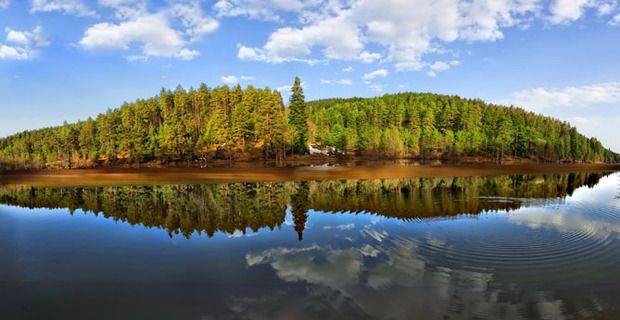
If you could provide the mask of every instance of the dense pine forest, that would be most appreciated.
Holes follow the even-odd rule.
[[[240,160],[259,159],[283,160],[287,157],[318,153],[336,156],[399,157],[438,159],[457,159],[463,157],[478,157],[500,162],[507,158],[526,158],[539,161],[586,162],[620,162],[620,155],[608,150],[596,139],[583,136],[567,123],[512,107],[506,107],[458,97],[425,93],[401,93],[372,98],[333,99],[305,102],[300,80],[295,78],[288,107],[277,90],[225,86],[210,88],[205,84],[186,90],[179,86],[173,91],[163,89],[157,96],[128,103],[87,120],[55,127],[23,132],[0,140],[0,169],[71,168],[146,162],[206,162],[216,159]]]

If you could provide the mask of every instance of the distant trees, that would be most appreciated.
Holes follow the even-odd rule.
[[[487,104],[479,100],[424,93],[404,93],[366,99],[359,98],[322,100],[306,103],[299,78],[295,78],[288,108],[284,106],[280,92],[268,89],[230,87],[226,86],[211,88],[202,83],[197,90],[178,87],[173,91],[162,89],[158,96],[123,104],[119,109],[111,109],[95,118],[51,128],[23,132],[0,140],[0,168],[66,168],[153,161],[188,161],[214,159],[281,159],[287,155],[307,153],[309,142],[341,154],[357,154],[362,156],[397,157],[450,158],[468,156],[502,160],[507,157],[528,158],[550,161],[595,162],[620,162],[620,156],[604,147],[597,139],[585,137],[567,123],[515,108]]]
[[[585,137],[567,123],[516,108],[487,104],[479,100],[463,99],[459,97],[422,93],[399,93],[374,98],[330,99],[308,102],[309,121],[315,133],[312,138],[315,143],[324,147],[332,147],[342,151],[349,150],[361,155],[388,156],[415,156],[425,158],[451,158],[467,156],[488,158],[500,161],[508,157],[525,158],[548,161],[579,162],[620,162],[620,156],[604,147],[597,139]]]

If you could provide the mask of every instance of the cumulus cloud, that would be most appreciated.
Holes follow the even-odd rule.
[[[446,71],[455,66],[459,65],[459,61],[454,60],[450,61],[446,61],[448,62],[440,61],[435,62],[429,66],[429,70],[427,71],[427,75],[431,77],[435,77],[438,73]]]
[[[239,46],[239,55],[247,59],[269,62],[302,61],[312,59],[315,48],[320,48],[322,56],[327,59],[358,60],[370,62],[380,59],[380,54],[368,52],[367,45],[374,44],[388,51],[385,60],[394,62],[397,70],[417,70],[424,66],[422,59],[423,55],[436,51],[438,44],[452,42],[457,40],[478,41],[492,41],[503,38],[502,28],[514,26],[521,22],[520,17],[539,9],[534,0],[486,1],[443,0],[439,1],[423,0],[404,1],[400,0],[373,1],[368,0],[357,1],[331,1],[324,5],[318,13],[305,15],[311,17],[300,27],[282,27],[273,32],[263,46],[253,48],[245,46]]]
[[[620,26],[620,14],[616,14],[609,22],[609,24],[612,26]]]
[[[354,70],[352,66],[349,66],[344,68],[340,71],[345,72],[352,72]]]
[[[372,72],[364,74],[363,77],[364,80],[371,80],[377,78],[383,77],[387,77],[389,74],[388,70],[384,69],[379,69]]]
[[[96,12],[92,10],[87,6],[80,0],[32,0],[30,13],[43,12],[49,12],[58,11],[64,14],[74,15],[79,16],[88,16],[92,17],[96,16]]]
[[[572,86],[564,88],[542,88],[542,87],[524,90],[514,93],[510,102],[515,105],[529,109],[534,111],[538,111],[550,108],[563,107],[581,107],[585,106],[620,102],[620,82],[608,82],[598,84],[579,86]]]
[[[377,61],[393,63],[397,71],[423,70],[432,65],[425,61],[425,56],[435,53],[445,54],[444,46],[455,41],[477,42],[484,41],[496,41],[503,38],[505,29],[515,27],[526,28],[535,19],[545,19],[553,24],[570,23],[583,17],[588,9],[599,15],[608,15],[617,11],[617,0],[507,0],[503,1],[489,0],[390,0],[380,1],[368,0],[336,1],[300,0],[294,1],[220,0],[214,7],[220,16],[245,16],[262,19],[281,18],[278,12],[298,16],[298,23],[280,27],[270,34],[263,46],[248,46],[242,43],[238,47],[238,57],[243,60],[252,60],[273,63],[296,61],[310,63],[330,59],[357,61],[369,63]],[[609,22],[616,25],[620,21],[619,17]],[[370,52],[369,48],[377,49],[381,52]],[[430,74],[438,74],[430,68]]]
[[[6,9],[10,6],[11,2],[11,0],[0,0],[0,9]]]
[[[349,86],[353,84],[353,83],[350,79],[346,79],[346,78],[344,79],[329,80],[323,79],[322,78],[321,83],[326,84],[336,84],[345,85]]]
[[[31,31],[19,31],[8,28],[5,29],[6,34],[5,44],[0,43],[0,60],[30,60],[37,56],[38,52],[37,48],[47,47],[50,43],[44,35],[41,27],[37,26]]]
[[[309,58],[314,46],[323,46],[323,55],[328,59],[372,59],[373,55],[362,55],[363,45],[355,25],[350,24],[347,20],[341,17],[326,19],[300,29],[290,27],[280,28],[271,34],[267,43],[261,48],[256,48],[239,45],[238,57],[243,60],[252,60],[275,63],[290,61],[306,62],[312,64],[318,62],[318,59]]]
[[[98,23],[88,28],[79,43],[82,47],[91,50],[99,49],[120,50],[126,51],[137,45],[140,49],[141,54],[128,56],[127,59],[131,61],[140,60],[150,57],[170,57],[190,60],[199,55],[198,51],[190,49],[187,45],[201,39],[204,35],[217,29],[219,22],[203,12],[199,1],[181,2],[176,3],[158,12],[149,12],[142,1],[118,0],[101,0],[100,4],[113,8],[117,11],[118,22],[106,22]]]

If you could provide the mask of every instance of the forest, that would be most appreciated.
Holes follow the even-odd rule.
[[[66,208],[73,212],[79,210],[130,224],[166,230],[170,235],[181,234],[188,239],[193,234],[205,234],[210,237],[219,232],[230,234],[237,232],[257,232],[262,228],[282,228],[289,207],[295,231],[301,241],[307,220],[309,209],[332,214],[361,212],[404,220],[444,219],[463,214],[476,215],[482,212],[505,210],[510,211],[529,205],[519,200],[524,198],[545,199],[564,198],[582,185],[593,186],[607,173],[583,173],[539,175],[507,175],[499,176],[364,180],[299,181],[277,182],[141,186],[73,187],[34,187],[28,186],[0,187],[0,203],[31,208]]]
[[[329,99],[306,102],[300,79],[296,77],[286,106],[279,91],[266,88],[222,86],[211,88],[205,84],[186,90],[180,86],[173,91],[164,89],[157,96],[128,103],[92,118],[59,126],[24,132],[0,139],[0,170],[58,168],[79,168],[122,164],[194,162],[205,163],[218,159],[235,160],[280,160],[303,157],[311,153],[341,157],[441,159],[459,159],[465,157],[476,157],[499,162],[509,158],[559,162],[620,162],[620,156],[603,146],[597,139],[584,136],[568,123],[512,107],[489,104],[479,100],[427,93],[400,93],[371,98]]]

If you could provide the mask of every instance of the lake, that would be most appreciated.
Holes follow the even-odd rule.
[[[122,179],[74,184],[24,182],[0,185],[0,319],[473,319],[620,319],[620,172],[582,170],[578,172],[552,172],[451,176],[447,174],[378,179],[335,178],[231,182],[140,179],[125,183]]]

